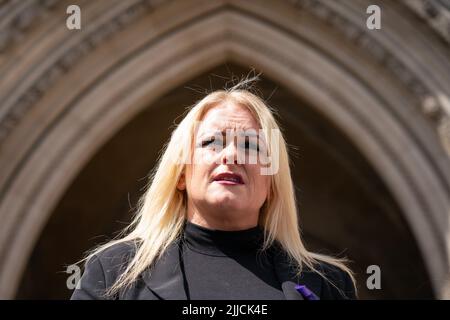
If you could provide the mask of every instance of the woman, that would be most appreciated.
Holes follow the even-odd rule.
[[[122,238],[108,243],[93,251],[86,259],[85,271],[71,299],[311,299],[350,299],[356,297],[352,273],[341,260],[307,251],[302,242],[298,225],[296,203],[286,144],[269,107],[259,97],[242,88],[252,79],[242,82],[230,89],[210,93],[191,109],[172,134],[144,196],[140,200],[138,213]]]

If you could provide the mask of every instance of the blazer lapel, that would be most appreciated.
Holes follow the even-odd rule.
[[[160,299],[167,300],[185,300],[189,298],[182,270],[183,266],[180,256],[182,253],[178,243],[171,244],[162,258],[160,258],[152,269],[150,274],[147,270],[142,274],[142,278],[149,290]],[[300,276],[296,275],[295,268],[290,264],[286,254],[280,253],[284,251],[279,250],[274,256],[274,266],[277,277],[280,282],[282,290],[287,300],[304,300],[304,298],[295,288],[296,284],[305,285],[319,297],[321,296],[322,280],[319,275],[305,267]]]
[[[308,288],[320,298],[321,293],[322,279],[317,273],[313,272],[305,267],[302,272],[300,276],[297,276],[295,268],[290,264],[286,254],[280,253],[276,253],[274,260],[274,265],[276,274],[281,285],[282,290],[287,300],[304,300],[304,298],[295,288],[296,284],[304,285]]]
[[[147,286],[148,289],[159,298],[165,300],[186,300],[187,298],[183,275],[179,254],[181,254],[178,243],[172,243],[163,256],[156,262],[155,266],[151,270],[151,274],[149,271],[145,271],[142,276],[143,280]]]

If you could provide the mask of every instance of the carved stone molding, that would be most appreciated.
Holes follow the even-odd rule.
[[[325,22],[331,25],[337,30],[341,31],[344,37],[362,49],[367,51],[375,60],[388,70],[403,83],[404,86],[417,97],[418,103],[416,107],[420,109],[425,116],[431,121],[435,129],[436,133],[439,137],[444,148],[450,157],[448,129],[450,125],[450,110],[445,104],[442,98],[438,98],[426,84],[410,70],[407,65],[377,39],[369,29],[364,25],[354,23],[329,6],[329,2],[321,0],[289,0],[297,9],[306,10]],[[446,39],[449,40],[450,28],[450,11],[442,6],[445,0],[440,4],[424,0],[419,0],[411,1],[407,0],[403,2],[408,3],[408,7],[428,17],[431,25],[437,25],[431,21],[439,20],[439,26],[446,25],[443,29],[447,30]],[[430,10],[435,13],[432,15]],[[445,2],[449,7],[449,3]]]
[[[68,47],[64,53],[56,60],[52,62],[52,64],[46,71],[42,73],[38,80],[34,82],[32,86],[27,89],[13,105],[9,107],[4,116],[0,118],[0,145],[8,135],[32,106],[37,102],[47,89],[69,70],[83,57],[98,46],[112,35],[123,29],[130,23],[146,12],[155,8],[161,1],[142,0],[132,2],[122,11],[118,13],[115,17],[100,25],[84,37],[82,41],[78,42],[73,47]],[[36,2],[27,10],[35,10],[37,11],[45,9],[37,9],[41,3],[47,3],[46,8],[55,4],[59,0],[41,0]],[[16,24],[11,24],[10,28],[15,28]],[[12,21],[20,20],[20,16]],[[30,16],[35,17],[37,13]],[[9,106],[1,106],[7,108]]]
[[[0,55],[5,53],[16,41],[20,40],[35,21],[40,19],[52,9],[53,9],[60,0],[40,0],[22,1],[5,1],[4,3],[0,3]],[[8,13],[12,11],[12,15]]]
[[[371,56],[400,80],[410,92],[417,96],[419,102],[417,106],[433,124],[444,145],[446,138],[443,134],[442,126],[447,127],[450,122],[450,112],[444,106],[441,99],[437,99],[432,91],[392,52],[376,39],[365,26],[354,23],[332,8],[327,1],[317,0],[288,0],[298,9],[306,10],[313,14],[319,19],[339,30],[345,38],[368,52]],[[28,89],[21,93],[20,97],[10,105],[3,105],[4,110],[0,114],[0,145],[33,104],[37,102],[45,91],[67,71],[74,66],[76,62],[115,33],[124,28],[127,24],[136,19],[147,11],[153,9],[161,2],[167,2],[167,0],[138,0],[130,3],[128,7],[113,18],[90,32],[83,40],[68,48]],[[34,21],[46,11],[50,10],[61,0],[35,0],[24,5],[18,11],[1,24],[0,33],[0,54],[7,49],[10,44],[20,37]],[[444,25],[448,27],[434,30],[449,30],[450,13],[446,11],[444,6],[445,0],[438,2],[432,2],[424,0],[416,0],[412,1],[402,1],[412,10],[427,18],[431,25]],[[4,3],[1,7],[16,6],[23,2],[12,1]],[[430,99],[434,99],[432,113],[429,109]]]
[[[403,4],[408,7],[427,22],[444,40],[450,43],[450,0],[402,0]]]

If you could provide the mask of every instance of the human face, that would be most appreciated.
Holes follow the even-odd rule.
[[[227,139],[226,132],[236,132],[253,129],[257,134],[260,128],[256,120],[247,108],[230,103],[225,103],[208,110],[199,124],[194,139],[194,146],[192,164],[186,164],[185,173],[178,185],[178,189],[186,189],[188,200],[188,219],[204,226],[222,229],[240,229],[253,227],[257,225],[260,209],[267,197],[270,183],[270,177],[261,173],[261,165],[259,160],[254,163],[238,161],[237,156],[238,148],[242,148],[239,152],[251,153],[249,149],[258,147],[257,141],[247,140],[247,142],[236,144],[243,141],[235,138]],[[224,180],[231,177],[238,179],[233,182]],[[225,173],[233,174],[226,177]],[[259,146],[264,148],[261,141]]]

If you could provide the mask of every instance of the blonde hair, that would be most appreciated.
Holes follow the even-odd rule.
[[[88,261],[91,257],[116,244],[132,241],[136,247],[136,253],[112,286],[107,289],[106,294],[111,295],[131,285],[145,269],[151,267],[180,235],[186,218],[186,193],[177,189],[177,185],[187,160],[191,159],[195,125],[209,109],[227,102],[246,107],[253,115],[263,130],[269,154],[274,143],[278,143],[279,167],[277,172],[271,176],[271,188],[265,203],[261,209],[258,223],[264,230],[264,248],[269,248],[276,240],[287,254],[291,262],[300,274],[304,265],[325,278],[324,274],[315,267],[321,262],[326,262],[348,273],[354,284],[355,282],[352,272],[346,265],[347,260],[332,257],[308,251],[303,244],[297,215],[296,199],[291,174],[287,146],[282,134],[276,136],[277,141],[272,141],[273,137],[267,133],[272,129],[279,129],[271,108],[260,98],[248,90],[248,85],[254,83],[258,76],[240,82],[231,88],[215,91],[207,95],[193,106],[173,132],[170,139],[163,149],[162,155],[150,178],[146,191],[139,201],[136,214],[131,224],[121,233],[120,238],[109,242],[93,250],[84,260]]]

